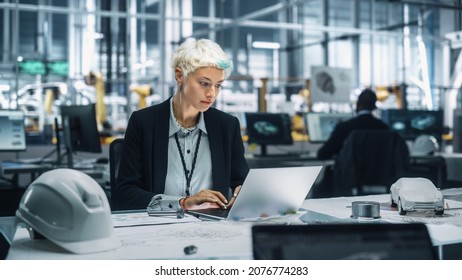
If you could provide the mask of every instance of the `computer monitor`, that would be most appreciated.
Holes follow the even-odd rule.
[[[402,224],[374,223],[345,223],[341,224],[320,224],[298,225],[253,225],[252,230],[252,239],[254,260],[293,260],[297,259],[312,260],[335,260],[346,259],[355,260],[368,259],[375,260],[379,259],[398,260],[415,260],[436,259],[436,253],[432,245],[428,231],[425,224],[418,223]]]
[[[294,143],[291,134],[291,119],[289,115],[285,113],[245,113],[247,126],[248,142],[258,144],[261,146],[261,151],[263,156],[266,155],[266,145],[290,145]]]
[[[443,110],[403,110],[391,109],[382,111],[381,116],[382,120],[390,126],[390,128],[396,131],[406,140],[414,140],[419,136],[425,134],[434,136],[441,143],[444,127]]]
[[[330,135],[338,123],[345,121],[353,117],[353,113],[310,113],[305,113],[305,125],[307,128],[309,137],[309,141],[313,143],[322,143],[328,140]]]
[[[71,168],[73,164],[72,159],[72,152],[77,151],[95,153],[102,153],[99,130],[97,129],[95,104],[91,104],[88,105],[61,106],[62,127],[65,145],[68,158],[68,164]]]
[[[24,113],[19,110],[0,110],[0,151],[22,151],[26,150],[26,141],[24,119]]]

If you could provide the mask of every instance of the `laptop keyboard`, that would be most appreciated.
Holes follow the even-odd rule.
[[[208,209],[204,209],[194,210],[195,213],[200,213],[215,216],[225,218],[228,216],[229,210],[230,209],[214,208],[206,208]]]

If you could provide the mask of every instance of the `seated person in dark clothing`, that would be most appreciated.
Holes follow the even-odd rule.
[[[357,116],[347,121],[338,124],[333,131],[329,138],[318,151],[317,155],[318,159],[331,159],[340,152],[344,142],[352,131],[357,130],[380,130],[389,129],[388,125],[383,122],[372,115],[372,111],[377,108],[375,104],[377,100],[376,93],[369,89],[365,89],[358,97],[356,110]]]
[[[131,115],[124,138],[123,154],[121,158],[116,190],[114,196],[120,209],[145,209],[161,200],[172,210],[211,206],[227,208],[232,206],[249,171],[244,155],[244,146],[242,140],[239,120],[235,117],[212,107],[220,91],[225,78],[229,77],[232,70],[232,63],[218,44],[205,38],[197,41],[186,41],[174,52],[171,65],[178,86],[174,95],[161,103],[135,112]]]

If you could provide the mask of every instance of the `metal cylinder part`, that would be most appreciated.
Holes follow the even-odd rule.
[[[370,201],[356,201],[352,202],[352,213],[351,218],[365,218],[376,219],[380,218],[380,205],[378,202]]]

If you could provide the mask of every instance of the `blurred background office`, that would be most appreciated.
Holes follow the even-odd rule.
[[[218,42],[233,59],[235,69],[214,106],[239,118],[251,167],[287,166],[307,164],[338,121],[353,116],[358,95],[364,88],[374,89],[378,98],[376,114],[405,139],[411,148],[416,138],[422,135],[432,136],[437,141],[423,156],[439,153],[462,153],[462,55],[462,5],[460,1],[327,0],[136,0],[2,0],[0,4],[0,95],[1,119],[13,123],[8,144],[0,148],[1,170],[3,189],[17,192],[43,171],[60,166],[80,168],[95,177],[109,193],[108,149],[113,139],[122,137],[130,114],[135,110],[161,102],[173,93],[175,82],[168,63],[172,51],[186,39],[209,38]],[[457,181],[459,175],[447,166],[448,160],[425,162],[420,158],[413,162],[418,175],[426,174],[435,181]],[[12,119],[11,111],[16,111],[20,114]],[[94,120],[88,121],[88,115],[95,115]]]

